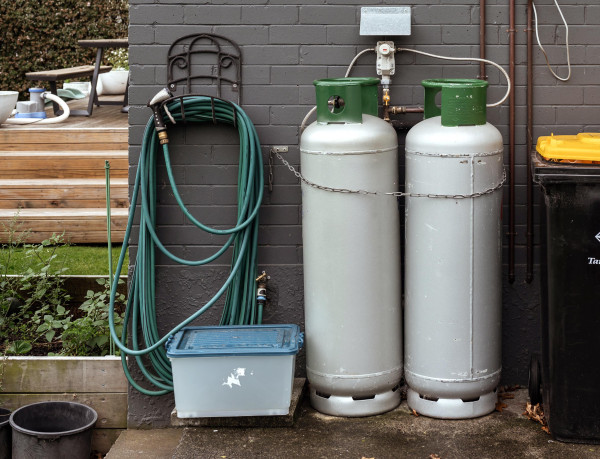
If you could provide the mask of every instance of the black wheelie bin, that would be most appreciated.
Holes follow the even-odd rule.
[[[532,154],[532,172],[542,191],[542,290],[542,343],[541,356],[532,357],[530,372],[530,396],[533,404],[541,400],[550,432],[557,440],[584,443],[600,443],[600,134],[581,133],[577,135],[540,137],[536,149]]]

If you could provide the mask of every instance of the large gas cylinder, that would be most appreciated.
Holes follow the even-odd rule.
[[[305,180],[302,184],[302,212],[306,361],[311,403],[315,409],[326,414],[344,416],[363,416],[381,413],[395,408],[400,402],[399,385],[402,373],[400,238],[397,198],[383,193],[398,190],[397,136],[393,128],[377,116],[377,86],[380,81],[375,78],[346,78],[315,81],[317,97],[317,120],[304,131],[301,138],[301,170]]]
[[[501,215],[503,172],[503,142],[500,132],[486,121],[486,100],[487,82],[476,80],[425,80],[425,119],[410,130],[406,138],[406,199],[405,296],[405,377],[408,387],[408,406],[419,413],[433,417],[455,419],[477,417],[493,411],[497,400],[496,389],[500,379],[501,365]],[[441,90],[441,108],[436,105],[436,96]]]

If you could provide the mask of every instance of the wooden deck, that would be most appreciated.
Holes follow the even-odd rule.
[[[28,242],[39,242],[47,238],[53,233],[65,233],[65,240],[74,243],[102,243],[107,241],[105,190],[105,160],[110,160],[111,180],[111,208],[112,223],[111,232],[113,242],[122,242],[127,218],[128,198],[127,174],[128,170],[128,115],[120,112],[120,105],[95,107],[92,117],[74,116],[59,124],[1,125],[0,130],[0,242],[5,242],[8,236],[5,226],[13,220],[15,213],[19,213],[18,219],[22,229],[31,231]],[[87,106],[87,98],[68,103],[73,110]],[[115,96],[116,101],[123,96]]]
[[[18,126],[14,125],[2,124],[0,130],[4,132],[13,130],[17,131],[38,130],[53,131],[78,130],[93,131],[98,129],[103,130],[117,130],[126,133],[128,128],[128,119],[127,114],[119,112],[122,107],[118,106],[104,105],[106,106],[95,107],[92,117],[78,116],[73,116],[61,123],[55,124]],[[84,99],[68,102],[69,107],[73,109],[82,109],[87,107],[88,99]],[[123,96],[100,96],[102,101],[108,101],[112,100],[117,101],[122,100]],[[53,117],[51,106],[46,110],[49,117]]]

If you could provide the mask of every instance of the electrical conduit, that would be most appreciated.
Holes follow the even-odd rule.
[[[129,216],[122,249],[111,288],[109,320],[112,338],[120,350],[124,371],[131,385],[145,395],[163,395],[173,390],[171,368],[164,346],[169,337],[196,319],[212,306],[227,291],[221,325],[256,324],[262,321],[262,307],[256,303],[255,284],[257,268],[258,211],[262,200],[264,183],[262,157],[259,140],[252,122],[239,106],[222,100],[201,96],[189,96],[172,100],[165,107],[170,119],[175,122],[183,121],[182,111],[187,123],[199,123],[218,122],[236,126],[240,140],[240,154],[238,178],[238,204],[237,221],[234,227],[227,229],[216,229],[203,224],[190,214],[182,200],[173,176],[168,143],[161,145],[171,189],[182,212],[194,225],[211,234],[228,236],[227,242],[210,257],[199,260],[185,260],[175,255],[163,245],[156,233],[156,192],[157,186],[156,167],[159,144],[153,117],[147,123],[133,189]],[[206,304],[160,338],[156,318],[155,275],[155,248],[174,261],[187,266],[198,266],[213,262],[230,248],[233,252],[230,273],[222,286]],[[123,331],[120,338],[116,332],[114,320],[114,305],[119,277],[122,269],[128,241],[132,229],[138,197],[140,197],[140,220],[137,257],[130,285],[130,292],[125,312]],[[133,379],[126,362],[126,354],[133,357],[147,380],[158,389],[154,390],[144,389]],[[148,369],[142,359],[147,354],[152,368]],[[131,332],[131,347],[127,346],[127,330]]]
[[[526,87],[527,99],[527,114],[525,150],[526,156],[527,172],[526,176],[527,190],[527,202],[526,206],[527,212],[526,243],[527,256],[526,277],[526,282],[530,284],[533,280],[533,182],[531,158],[530,152],[533,147],[533,24],[533,0],[528,0],[527,5],[527,26],[526,30],[527,36],[527,83]]]
[[[511,90],[509,100],[509,227],[508,234],[509,238],[508,273],[508,281],[512,284],[515,280],[515,240],[516,236],[515,227],[515,121],[515,112],[516,102],[514,90]],[[514,81],[515,75],[515,58],[516,54],[515,27],[515,0],[510,0],[509,5],[509,76],[511,81]]]

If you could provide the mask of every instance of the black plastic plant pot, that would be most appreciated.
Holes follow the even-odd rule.
[[[12,442],[11,429],[9,422],[9,418],[11,414],[11,410],[0,408],[0,459],[11,459],[11,446]]]
[[[82,404],[71,402],[41,402],[24,406],[14,411],[10,417],[10,424],[12,428],[12,459],[48,458],[65,459],[89,459],[91,451],[92,430],[98,418],[97,413],[91,408]]]

